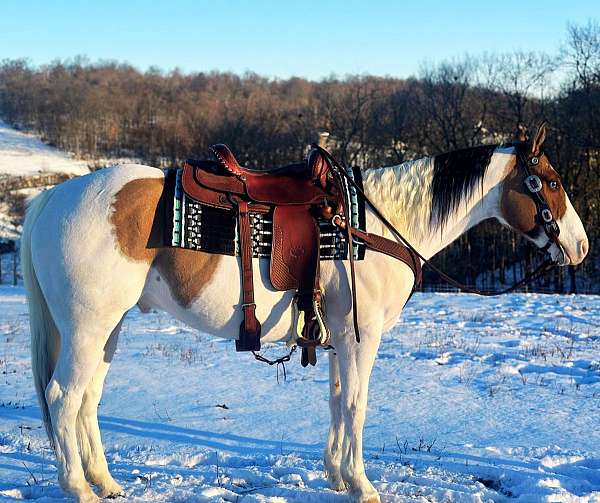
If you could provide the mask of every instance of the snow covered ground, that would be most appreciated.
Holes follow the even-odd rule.
[[[493,299],[447,294],[417,294],[410,302],[400,323],[384,337],[372,378],[365,443],[367,473],[386,502],[592,502],[600,499],[600,296],[554,296],[515,294]],[[326,357],[322,355],[316,368],[302,369],[297,358],[288,365],[288,381],[277,384],[275,369],[254,361],[249,355],[235,353],[233,344],[197,333],[161,313],[143,315],[136,310],[128,315],[100,407],[101,427],[112,473],[126,489],[128,501],[255,502],[345,502],[348,497],[328,490],[321,459],[328,421]],[[34,498],[41,502],[62,501],[53,458],[41,426],[30,374],[26,307],[22,287],[1,287],[0,292],[0,502]],[[281,354],[283,347],[269,348],[269,355]]]
[[[35,135],[18,131],[0,120],[0,181],[6,177],[35,175],[42,173],[63,173],[73,175],[81,175],[89,172],[88,163],[74,159],[65,153],[44,143]],[[16,239],[20,232],[19,220],[10,211],[11,206],[8,200],[0,199],[0,238]],[[42,189],[27,189],[20,192],[23,194],[33,194]]]
[[[36,136],[16,130],[0,120],[0,174],[6,174],[18,176],[37,174],[41,172],[53,172],[75,174],[85,174],[89,171],[87,162],[75,160],[61,151],[45,144]]]

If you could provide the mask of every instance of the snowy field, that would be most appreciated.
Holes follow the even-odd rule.
[[[22,176],[36,174],[42,172],[51,172],[81,174],[89,173],[88,164],[84,161],[78,161],[58,150],[43,143],[37,136],[16,130],[0,120],[0,174],[6,174]]]
[[[78,175],[89,173],[88,162],[76,160],[67,154],[42,142],[38,136],[16,130],[0,120],[0,180],[4,177],[33,175],[51,172]],[[10,212],[10,205],[0,197],[0,238],[16,239],[20,233],[20,225],[17,219]],[[40,189],[26,189],[19,193],[29,195],[37,193]]]
[[[386,502],[452,502],[600,502],[600,296],[510,295],[495,299],[483,299],[468,295],[417,294],[410,302],[398,327],[384,336],[372,378],[365,442],[366,471]],[[211,502],[347,502],[347,496],[328,490],[321,459],[328,421],[326,357],[322,355],[316,368],[302,369],[297,358],[288,365],[288,381],[277,384],[275,369],[234,351],[234,345],[193,331],[161,313],[143,315],[136,310],[127,317],[100,408],[101,426],[112,475],[125,487],[128,501]],[[0,287],[0,501],[31,499],[46,502],[63,501],[52,456],[42,429],[31,380],[26,307],[22,287]],[[282,352],[283,348],[269,348],[269,355]]]

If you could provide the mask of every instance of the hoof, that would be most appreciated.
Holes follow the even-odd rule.
[[[339,474],[337,476],[333,474],[326,473],[327,478],[330,488],[334,491],[339,492],[343,492],[347,490],[347,486],[346,485]]]
[[[100,502],[100,498],[90,489],[88,493],[87,490],[85,493],[77,496],[76,499],[77,503],[98,503]]]
[[[381,503],[381,501],[379,496],[376,492],[376,494],[372,494],[367,496],[359,497],[354,500],[358,503]]]
[[[348,487],[343,480],[341,473],[339,462],[335,464],[326,451],[324,458],[324,474],[328,481],[329,486],[333,491],[340,492],[348,491]]]
[[[91,488],[87,483],[75,485],[68,485],[59,479],[60,486],[66,494],[72,496],[77,503],[99,503],[100,501],[99,497],[93,492]]]
[[[117,492],[109,493],[105,495],[102,495],[102,498],[105,499],[115,499],[123,497],[123,499],[126,495],[124,491],[120,491],[122,492]]]
[[[351,501],[358,503],[382,503],[379,494],[374,489],[366,493],[359,494],[351,493]]]
[[[103,489],[100,494],[100,497],[104,499],[115,499],[121,497],[125,497],[126,495],[124,490],[117,484],[115,485],[118,486],[110,489]]]
[[[125,497],[125,492],[123,488],[115,481],[111,478],[110,482],[102,484],[98,484],[98,488],[100,489],[100,497],[104,499],[115,499],[121,497]]]

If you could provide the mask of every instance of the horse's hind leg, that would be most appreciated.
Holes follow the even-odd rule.
[[[89,316],[78,316],[79,321],[73,324],[71,330],[61,330],[61,349],[56,367],[45,393],[51,419],[57,462],[59,483],[64,490],[76,497],[79,503],[97,502],[98,498],[93,492],[85,478],[78,446],[76,422],[84,395],[103,358],[105,345],[112,330],[117,324],[123,313],[116,316],[107,315],[100,320],[90,312]]]
[[[87,480],[98,488],[100,492],[100,497],[114,497],[125,494],[122,487],[114,480],[109,471],[102,444],[97,415],[98,407],[102,393],[104,381],[117,346],[118,336],[123,320],[121,320],[110,336],[104,348],[104,355],[85,391],[77,419],[77,435],[84,473]]]

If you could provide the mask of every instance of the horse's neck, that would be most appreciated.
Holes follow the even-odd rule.
[[[432,158],[426,158],[394,166],[367,171],[364,178],[364,188],[366,194],[402,234],[424,257],[429,258],[439,252],[472,227],[484,220],[498,216],[500,207],[501,185],[507,173],[507,169],[511,156],[504,152],[496,152],[492,157],[481,186],[476,189],[471,196],[464,199],[448,216],[443,226],[438,225],[432,218],[432,185],[434,164]],[[368,218],[368,227],[389,236],[389,232],[379,223],[374,215],[370,214]]]

